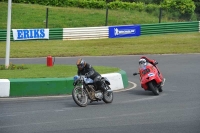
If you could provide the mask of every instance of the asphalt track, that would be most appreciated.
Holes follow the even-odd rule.
[[[163,89],[164,91],[158,96],[154,96],[151,92],[147,92],[142,89],[139,84],[139,77],[132,76],[132,73],[138,71],[138,60],[141,56],[131,56],[91,57],[83,57],[87,62],[93,65],[104,66],[113,66],[121,68],[127,72],[128,79],[130,82],[129,90],[118,92],[114,92],[114,101],[110,104],[106,104],[102,102],[95,102],[90,104],[84,108],[78,107],[74,102],[71,96],[19,98],[0,98],[0,133],[38,133],[36,132],[44,133],[48,132],[57,133],[124,133],[147,133],[200,133],[200,54],[182,54],[180,55],[148,55],[148,57],[155,59],[159,62],[158,66],[166,79]],[[15,64],[46,64],[46,58],[37,58],[35,59],[11,59],[10,61]],[[56,58],[55,64],[74,64],[79,57],[70,57],[68,58]],[[130,88],[135,84],[130,84],[132,82],[138,85],[134,89]],[[5,60],[0,58],[0,64],[4,64]]]

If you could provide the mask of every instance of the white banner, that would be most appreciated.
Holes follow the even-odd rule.
[[[16,40],[23,40],[38,39],[49,39],[49,29],[12,29],[13,33],[13,39]]]

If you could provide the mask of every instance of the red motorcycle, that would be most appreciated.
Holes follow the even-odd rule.
[[[159,93],[163,91],[162,88],[164,84],[165,80],[165,79],[161,73],[156,65],[159,63],[157,62],[156,62],[153,64],[152,64],[148,62],[144,59],[140,59],[139,64],[139,73],[133,73],[134,76],[138,74],[140,74],[140,79],[141,87],[146,91],[152,91],[154,95],[159,95]]]

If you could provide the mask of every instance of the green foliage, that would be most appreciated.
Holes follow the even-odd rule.
[[[196,13],[200,13],[200,0],[193,0],[195,4],[196,7],[195,11]]]
[[[37,4],[49,6],[48,5],[54,6],[65,7],[74,7],[87,8],[104,9],[105,9],[107,5],[109,8],[110,9],[116,10],[117,9],[137,10],[138,11],[152,11],[154,7],[154,9],[160,8],[159,7],[159,6],[155,4],[152,4],[148,5],[144,3],[149,3],[147,2],[142,2],[138,1],[134,2],[124,2],[120,0],[107,1],[110,3],[106,4],[106,0],[58,0],[60,1],[56,0],[12,0],[13,3],[24,3]]]
[[[120,1],[129,2],[141,2],[147,4],[161,4],[159,3],[163,0],[122,0]]]
[[[164,0],[162,3],[162,8],[165,9],[172,11],[176,11],[175,10],[179,12],[180,14],[185,15],[191,15],[193,14],[195,9],[195,5],[193,1],[191,0]]]
[[[108,5],[109,9],[131,9],[130,3],[126,2],[116,1],[114,2],[110,2]]]
[[[68,7],[73,7],[88,8],[96,8],[100,9],[101,8],[105,8],[106,2],[107,1],[101,0],[12,0],[13,3],[21,3],[36,4],[44,5],[48,6],[49,5],[54,6],[65,7],[70,6]],[[0,0],[1,1],[9,1],[7,0]]]
[[[159,7],[159,5],[153,4],[145,4],[141,2],[136,3],[134,2],[131,3],[127,2],[117,1],[113,1],[115,2],[110,2],[108,5],[109,9],[114,9],[112,10],[116,9],[120,9],[131,10],[143,11],[152,12],[158,9]]]
[[[146,9],[145,7],[146,12],[151,13],[155,11],[158,11],[160,7],[161,6],[158,6],[154,4],[150,4],[146,5]]]

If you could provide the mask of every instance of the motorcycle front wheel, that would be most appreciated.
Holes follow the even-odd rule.
[[[79,86],[78,86],[73,89],[72,94],[73,99],[78,106],[82,107],[86,107],[88,103],[88,97],[86,91]]]
[[[113,92],[111,92],[105,91],[103,94],[103,101],[106,103],[112,103],[113,99]],[[106,88],[107,86],[108,90],[112,90],[111,89],[109,86],[109,85],[106,84]]]
[[[159,86],[158,88],[159,92],[162,92],[163,91],[162,86]]]
[[[159,91],[158,87],[157,87],[155,82],[152,81],[148,83],[149,90],[150,89],[153,93],[155,95],[159,95]]]

